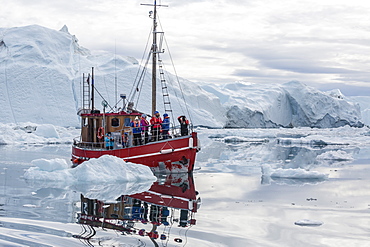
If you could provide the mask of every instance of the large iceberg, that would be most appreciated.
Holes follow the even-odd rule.
[[[80,125],[77,112],[81,107],[82,73],[90,73],[91,67],[95,67],[95,85],[99,92],[110,105],[114,106],[117,97],[114,93],[115,89],[115,81],[118,81],[116,92],[129,94],[136,74],[140,65],[134,58],[115,55],[107,52],[93,52],[79,45],[77,38],[69,33],[66,25],[59,31],[53,30],[36,25],[22,27],[8,28],[0,28],[0,104],[3,108],[0,112],[1,122],[15,124],[27,122],[38,124],[50,124],[67,127],[71,126],[76,127]],[[318,127],[336,127],[347,125],[359,127],[363,126],[359,104],[352,103],[338,92],[325,93],[298,82],[291,82],[284,84],[254,84],[239,82],[217,85],[210,83],[196,83],[180,78],[181,86],[175,83],[168,85],[171,95],[181,96],[183,92],[186,102],[181,101],[171,98],[173,112],[179,115],[188,115],[194,125],[213,127],[295,127],[301,126]],[[145,86],[140,89],[141,101],[135,106],[139,111],[148,112],[151,96],[150,88]],[[99,109],[102,98],[96,97],[96,105]],[[151,76],[146,74],[145,81],[149,84]],[[159,112],[163,112],[164,107],[158,107]],[[158,99],[162,98],[161,92],[158,92]],[[170,81],[177,77],[169,76]]]
[[[241,82],[231,83],[215,86],[216,85],[203,85],[204,89],[218,96],[226,110],[227,118],[226,127],[315,127],[319,128],[340,127],[346,125],[357,127],[362,127],[361,113],[359,104],[350,102],[346,100],[339,90],[328,92],[322,92],[313,88],[296,81],[292,81],[284,84],[272,84],[264,85]]]

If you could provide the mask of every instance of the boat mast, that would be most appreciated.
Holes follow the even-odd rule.
[[[154,12],[150,11],[150,15],[153,19],[153,42],[151,50],[152,54],[152,115],[154,115],[154,113],[157,109],[156,108],[156,88],[157,60],[157,53],[161,53],[158,49],[157,38],[157,7],[163,6],[164,7],[168,7],[168,5],[157,5],[156,0],[154,0],[154,4],[142,4],[140,5],[153,6],[154,8]]]
[[[156,111],[156,68],[157,50],[157,35],[156,31],[157,23],[156,17],[157,13],[156,6],[156,1],[154,1],[154,7],[153,26],[153,35],[152,54],[152,116],[154,116],[154,112]]]
[[[92,75],[91,90],[91,105],[92,105],[91,109],[92,113],[91,111],[92,114],[94,110],[94,92],[95,90],[94,86],[95,88],[94,81],[94,67],[92,67]]]

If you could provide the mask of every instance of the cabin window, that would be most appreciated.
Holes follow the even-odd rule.
[[[88,125],[88,118],[84,118],[82,119],[83,123],[83,127],[87,127]]]
[[[124,125],[125,123],[125,127],[130,127],[131,119],[129,118],[125,118]]]
[[[119,127],[120,126],[120,122],[118,118],[113,118],[111,121],[111,126],[114,127]]]

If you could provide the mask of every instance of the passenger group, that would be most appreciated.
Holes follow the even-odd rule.
[[[136,146],[146,144],[152,141],[165,140],[171,138],[169,134],[170,126],[170,118],[167,113],[163,114],[163,121],[159,112],[155,111],[152,117],[149,122],[146,114],[142,114],[140,120],[137,116],[130,124],[133,136],[133,145]],[[180,122],[181,136],[188,135],[189,131],[188,130],[189,122],[185,116],[179,116],[178,118],[179,124]],[[106,149],[113,149],[114,145],[114,141],[112,136],[110,132],[108,132],[105,137],[105,143]],[[128,146],[129,138],[128,133],[124,133],[122,137],[122,144],[126,147]],[[151,135],[149,135],[149,127],[151,131]]]

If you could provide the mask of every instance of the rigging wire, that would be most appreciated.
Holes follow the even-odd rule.
[[[139,99],[141,94],[144,80],[147,70],[147,66],[149,62],[151,54],[149,53],[146,63],[143,69],[140,77],[140,81],[142,82],[140,86],[140,90],[139,87],[139,83],[136,91],[138,92],[138,94],[137,99],[135,104],[137,107]]]
[[[113,108],[109,103],[102,95],[96,88],[95,86],[94,88],[95,90],[99,95],[107,104],[107,106],[111,109],[109,110],[113,111]]]
[[[178,75],[174,64],[170,50],[165,36],[164,34],[164,38],[165,44],[168,50],[169,57],[171,61],[172,66],[174,70],[174,72],[176,79],[177,83],[178,83],[182,98],[182,99],[184,102],[186,110],[186,112],[188,115],[191,122],[192,122],[192,117],[189,110],[188,106],[185,99],[182,87],[180,83]],[[158,22],[162,30],[163,30],[162,25],[159,18],[158,13],[157,16]],[[180,105],[181,107],[181,104]]]
[[[108,102],[105,97],[100,93],[96,86],[94,86],[95,93],[96,91],[103,101],[104,100],[107,104],[107,106],[111,109],[109,110],[113,112],[114,111],[113,107],[109,104],[109,100]],[[106,83],[105,76],[103,76],[103,80],[106,92],[109,98],[109,96],[108,89]],[[95,67],[97,71],[100,71],[99,68],[100,67]],[[95,81],[95,78],[94,79]]]
[[[136,75],[133,85],[129,94],[128,97],[129,100],[125,103],[125,108],[128,103],[128,102],[133,101],[134,98],[136,93],[136,88],[138,88],[139,84],[141,81],[143,77],[143,73],[144,69],[146,72],[146,67],[148,63],[149,57],[147,60],[146,60],[144,68],[141,70],[143,70],[140,74],[141,69],[140,70],[141,63],[142,65],[146,54],[148,50],[148,46],[152,31],[152,28],[151,28],[146,44],[141,61],[139,65],[139,68]],[[138,80],[139,74],[140,76],[140,78]],[[150,53],[149,51],[149,56],[150,58]],[[137,86],[134,85],[137,84]]]
[[[105,76],[103,76],[103,80],[106,92],[107,96],[110,102],[110,100],[109,93],[107,85]]]
[[[117,60],[117,40],[115,40],[115,56],[114,58],[115,62],[114,60],[115,70],[115,102],[117,102],[117,94],[118,96],[117,90],[118,92],[117,87],[117,68],[116,64]],[[115,104],[114,108],[117,109],[117,104]]]
[[[171,120],[172,128],[174,129],[175,124],[175,120],[173,119],[175,119],[173,114],[172,107],[171,108]],[[177,99],[181,109],[183,112],[183,109],[181,104],[178,99],[176,91],[173,89],[175,95]],[[166,76],[167,78],[168,79],[164,81],[169,81],[172,86],[173,86],[171,82],[173,81],[169,79],[168,75]],[[166,70],[165,67],[164,63],[162,62],[161,61],[162,68],[163,66],[165,71]],[[160,56],[158,53],[158,59],[162,61],[160,58]],[[163,88],[163,85],[162,86]],[[163,94],[163,91],[162,92]]]
[[[5,44],[4,39],[6,33],[3,33],[2,35],[1,42],[4,46],[6,49],[6,56],[4,59],[4,77],[5,81],[6,93],[8,98],[8,102],[10,107],[12,116],[15,123],[18,124],[13,108],[11,101],[9,86],[7,69],[8,65],[8,61],[11,60],[11,52],[8,46]]]

